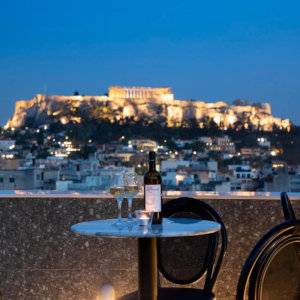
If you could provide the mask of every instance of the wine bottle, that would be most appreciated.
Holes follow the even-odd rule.
[[[161,210],[162,206],[161,189],[161,181],[162,183],[161,177],[159,173],[156,169],[156,153],[153,151],[149,151],[149,169],[144,176],[144,197],[145,211],[153,211],[153,219],[152,224],[160,224],[162,221]]]

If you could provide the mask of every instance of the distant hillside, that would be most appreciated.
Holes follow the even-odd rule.
[[[98,96],[82,96],[77,94],[72,96],[53,96],[37,94],[32,100],[17,101],[14,114],[6,124],[6,128],[18,128],[27,124],[34,126],[39,126],[45,124],[50,124],[58,122],[64,125],[69,123],[78,124],[89,120],[104,121],[108,121],[114,123],[124,124],[129,120],[134,122],[155,123],[169,127],[189,127],[196,126],[203,128],[213,122],[219,129],[225,129],[241,127],[270,131],[275,127],[285,130],[289,130],[291,126],[291,122],[287,119],[284,120],[273,116],[271,112],[271,106],[266,103],[262,103],[250,104],[244,101],[239,100],[232,104],[220,101],[219,102],[207,103],[202,101],[180,100],[175,100],[171,88],[117,87],[110,87],[108,95]]]

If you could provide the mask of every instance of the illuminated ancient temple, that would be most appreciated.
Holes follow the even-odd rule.
[[[250,104],[244,101],[240,101],[234,104],[231,104],[223,101],[209,102],[194,100],[175,99],[174,93],[170,87],[161,87],[157,88],[145,87],[129,87],[111,86],[108,91],[108,95],[96,96],[70,95],[46,95],[38,94],[33,99],[17,101],[14,114],[6,125],[6,128],[19,127],[23,125],[27,117],[31,117],[39,124],[41,124],[49,122],[50,117],[58,119],[64,124],[71,122],[81,122],[81,116],[74,116],[73,112],[75,108],[80,110],[81,107],[90,107],[92,113],[94,118],[99,119],[103,118],[120,121],[129,118],[136,120],[161,121],[163,119],[168,126],[182,126],[192,120],[196,121],[200,127],[205,126],[205,120],[211,120],[219,127],[226,130],[231,127],[235,127],[238,123],[242,123],[245,128],[251,127],[267,131],[271,131],[274,125],[284,130],[290,130],[291,122],[287,119],[283,119],[273,116],[270,104],[266,103]],[[100,108],[105,106],[105,110]]]

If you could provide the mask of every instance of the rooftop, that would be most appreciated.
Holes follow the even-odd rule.
[[[134,291],[137,287],[137,245],[135,239],[116,239],[84,237],[75,235],[70,232],[71,225],[87,220],[111,218],[116,216],[116,202],[106,193],[51,192],[43,191],[38,192],[30,191],[1,191],[0,196],[1,239],[0,264],[0,287],[5,299],[17,299],[24,295],[31,299],[49,298],[54,299],[95,299],[101,285],[105,283],[111,283],[119,296]],[[215,290],[218,299],[225,300],[235,299],[236,286],[241,268],[250,251],[264,233],[274,226],[282,222],[283,217],[278,193],[237,192],[228,194],[197,192],[165,192],[164,200],[183,196],[187,196],[203,200],[208,203],[218,211],[227,227],[229,242],[229,246],[216,285]],[[296,214],[300,215],[300,193],[290,193]],[[139,196],[134,202],[134,209],[141,206],[141,200]],[[163,280],[163,285],[171,284]],[[194,286],[201,284],[197,282]]]

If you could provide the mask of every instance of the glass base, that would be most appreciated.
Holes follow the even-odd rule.
[[[127,224],[128,223],[134,222],[134,218],[132,216],[128,216],[126,220]]]
[[[123,219],[117,219],[117,221],[112,224],[114,226],[119,228],[124,227],[125,223]]]

